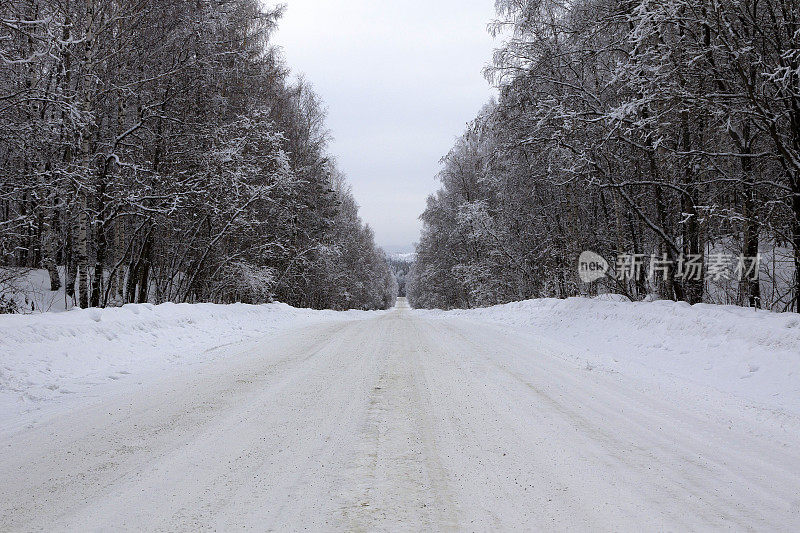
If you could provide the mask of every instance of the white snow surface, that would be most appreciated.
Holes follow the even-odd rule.
[[[437,319],[457,317],[499,324],[531,338],[531,343],[547,354],[570,360],[589,370],[614,372],[660,384],[669,383],[704,395],[709,389],[740,398],[752,406],[800,415],[800,314],[770,312],[739,307],[667,301],[631,302],[616,298],[602,296],[595,298],[545,299],[531,300],[470,310],[436,311],[417,311],[427,317]]]
[[[658,302],[633,304],[606,300],[531,301],[471,311],[414,311],[403,304],[388,312],[315,312],[278,304],[262,306],[165,305],[0,318],[0,355],[4,404],[0,424],[0,531],[240,531],[669,531],[746,530],[794,532],[800,530],[800,418],[797,413],[798,316]]]
[[[18,420],[31,411],[39,411],[73,396],[97,396],[105,390],[102,386],[139,379],[146,374],[159,373],[179,365],[204,363],[230,355],[230,345],[253,339],[268,342],[269,335],[306,323],[324,320],[344,320],[373,315],[358,311],[337,312],[299,309],[280,303],[257,305],[175,304],[129,304],[121,307],[23,315],[0,315],[0,427]]]

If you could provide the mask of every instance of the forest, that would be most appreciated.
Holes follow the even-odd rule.
[[[397,287],[384,253],[376,247],[371,229],[363,223],[345,177],[328,151],[325,107],[308,83],[293,76],[271,40],[283,8],[268,9],[257,0],[0,0],[0,307],[12,311],[21,304],[12,300],[15,281],[34,268],[48,271],[51,290],[62,289],[75,307],[102,307],[134,302],[267,302],[275,300],[302,307],[344,309],[382,309],[393,305]]]
[[[503,40],[485,74],[498,88],[498,97],[484,107],[442,161],[439,191],[428,198],[416,262],[407,280],[410,302],[417,307],[439,308],[478,307],[525,299],[615,293],[633,300],[658,299],[729,304],[783,311],[800,311],[800,3],[795,0],[580,0],[566,3],[549,0],[498,0],[493,32]],[[578,255],[587,250],[597,253],[611,265],[611,275],[588,284],[578,277]],[[620,256],[639,257],[648,265],[660,264],[659,275],[619,276]],[[752,258],[756,266],[751,276],[733,276],[737,257]],[[694,257],[702,267],[694,277],[678,276],[684,257]],[[730,275],[711,267],[727,257]]]

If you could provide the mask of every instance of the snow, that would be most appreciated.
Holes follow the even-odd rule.
[[[145,361],[131,360],[130,367],[139,374],[135,388],[120,378],[96,398],[15,431],[0,431],[0,530],[113,530],[405,531],[640,530],[688,531],[731,530],[796,531],[800,528],[800,425],[761,419],[738,401],[696,401],[706,379],[686,383],[689,391],[652,386],[646,373],[605,372],[579,363],[597,359],[583,353],[609,343],[616,333],[633,343],[621,360],[655,364],[647,344],[667,337],[681,345],[692,345],[680,335],[708,339],[706,349],[721,338],[707,320],[728,328],[732,347],[741,342],[769,354],[792,345],[793,315],[738,314],[724,308],[582,300],[525,302],[496,308],[452,313],[412,311],[400,301],[397,309],[384,313],[316,313],[280,306],[175,306],[66,313],[12,318],[7,330],[32,325],[39,357],[53,359],[53,342],[87,337],[76,357],[101,356],[116,343],[139,349]],[[220,349],[225,356],[194,352],[193,347],[223,342],[258,329],[257,335]],[[155,340],[167,347],[160,358],[145,340],[153,330]],[[748,334],[764,323],[768,332],[748,344]],[[576,358],[564,357],[569,342],[582,349]],[[156,376],[138,372],[148,364],[163,368]],[[178,364],[164,365],[167,355],[182,357]],[[59,325],[50,335],[43,326],[53,322]],[[780,321],[788,337],[772,329]],[[712,360],[695,347],[694,356]],[[756,379],[768,365],[750,373]],[[118,336],[104,342],[104,332]]]
[[[549,354],[572,361],[582,368],[619,373],[659,384],[667,383],[701,391],[708,389],[737,397],[755,406],[800,415],[800,314],[776,313],[721,305],[675,303],[670,301],[632,302],[606,295],[593,299],[582,298],[530,300],[480,309],[448,311],[413,311],[428,319],[462,318],[498,324],[529,337],[532,345]],[[0,418],[7,422],[72,396],[97,395],[98,386],[133,380],[146,373],[156,373],[173,366],[200,363],[231,355],[224,346],[262,338],[308,322],[372,317],[372,313],[300,310],[279,303],[262,305],[166,304],[129,304],[120,308],[96,309],[26,315],[0,315]]]
[[[605,295],[597,298],[544,299],[524,301],[473,310],[435,311],[416,311],[427,317],[437,319],[457,317],[501,324],[513,332],[527,335],[534,346],[551,355],[570,360],[585,368],[613,372],[659,384],[669,383],[705,394],[708,389],[737,397],[754,406],[800,415],[800,314],[780,313],[729,306],[665,301],[631,302]]]
[[[357,311],[338,312],[297,309],[281,303],[260,305],[167,304],[130,304],[117,308],[74,310],[65,312],[22,315],[0,315],[0,419],[6,424],[71,396],[99,395],[103,386],[121,381],[134,382],[146,374],[157,374],[175,366],[197,364],[232,355],[226,346],[250,340],[264,341],[277,332],[309,322],[352,319],[375,315]]]
[[[62,282],[62,288],[57,291],[50,291],[50,281],[48,272],[43,269],[32,269],[28,270],[14,269],[20,272],[19,276],[8,289],[7,294],[18,305],[21,312],[26,313],[57,312],[62,312],[73,307],[71,299],[66,297],[64,289],[64,267],[58,267],[59,275]]]

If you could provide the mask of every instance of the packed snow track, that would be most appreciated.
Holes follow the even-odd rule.
[[[238,355],[169,372],[98,401],[81,404],[41,422],[0,434],[0,531],[37,530],[321,530],[325,531],[546,530],[800,530],[800,457],[796,432],[759,424],[766,418],[717,401],[703,404],[616,374],[584,368],[537,350],[527,338],[488,324],[459,318],[430,319],[411,310],[401,301],[396,309],[364,319],[334,320],[301,327],[244,346]]]

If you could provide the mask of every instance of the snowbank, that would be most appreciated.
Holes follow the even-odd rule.
[[[149,372],[164,370],[174,365],[203,361],[224,356],[224,352],[209,353],[214,348],[270,334],[285,328],[322,319],[350,319],[367,315],[358,311],[338,312],[298,309],[282,304],[253,305],[167,304],[130,304],[119,308],[76,310],[64,312],[27,315],[0,315],[0,422],[37,408],[49,401],[62,399],[69,395],[91,392],[94,387]]]
[[[566,300],[548,299],[523,301],[481,309],[448,311],[417,311],[432,316],[458,316],[495,322],[533,336],[548,353],[577,361],[585,368],[633,374],[661,382],[668,380],[678,384],[691,383],[708,387],[730,394],[762,407],[800,414],[800,314],[759,311],[733,306],[701,304],[693,305],[668,301],[642,302],[623,302],[606,299],[571,298]]]

